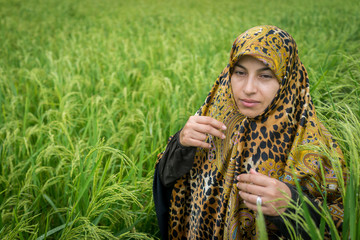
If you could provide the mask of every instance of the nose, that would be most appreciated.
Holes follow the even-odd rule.
[[[251,76],[251,74],[244,83],[243,90],[245,94],[250,95],[256,93],[257,89],[256,85],[256,81],[255,76]]]

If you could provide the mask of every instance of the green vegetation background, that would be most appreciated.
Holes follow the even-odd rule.
[[[360,10],[358,1],[323,0],[285,1],[246,0],[242,1],[175,0],[103,0],[28,0],[0,1],[0,235],[0,239],[100,239],[157,238],[158,231],[152,198],[152,177],[157,154],[164,149],[168,137],[181,128],[202,103],[216,78],[227,64],[232,43],[236,36],[248,28],[263,24],[275,25],[288,31],[298,43],[300,57],[309,72],[312,96],[320,118],[341,144],[352,173],[352,197],[347,198],[345,218],[355,222],[348,231],[356,240],[360,230],[359,170],[360,118]]]

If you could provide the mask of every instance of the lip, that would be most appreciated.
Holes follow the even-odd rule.
[[[253,107],[260,103],[261,102],[251,99],[240,99],[240,103],[241,102],[243,106],[248,107]]]

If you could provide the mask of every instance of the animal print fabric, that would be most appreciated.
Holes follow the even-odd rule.
[[[343,213],[336,172],[333,168],[330,160],[316,150],[312,150],[303,146],[313,145],[335,150],[338,154],[341,164],[340,168],[344,167],[340,149],[330,134],[318,120],[310,95],[308,75],[305,68],[299,58],[296,44],[293,38],[286,32],[274,26],[259,26],[248,30],[236,38],[231,50],[229,63],[217,79],[205,101],[196,114],[203,116],[209,116],[223,122],[227,127],[225,140],[209,136],[207,140],[212,146],[210,150],[199,148],[196,153],[192,170],[176,182],[172,192],[169,214],[169,239],[257,239],[258,233],[255,222],[257,214],[247,208],[240,197],[236,185],[236,178],[239,174],[246,173],[252,168],[263,174],[294,185],[297,180],[304,192],[321,204],[323,200],[323,194],[327,194],[327,202],[337,227],[341,225]],[[244,55],[250,55],[261,61],[273,71],[279,81],[280,88],[272,102],[262,114],[254,118],[245,117],[239,111],[234,101],[230,81],[232,70],[237,61]],[[324,171],[324,176],[321,175],[321,165]],[[317,189],[316,184],[320,186],[322,193]]]

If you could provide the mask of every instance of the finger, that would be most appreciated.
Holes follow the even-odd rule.
[[[257,174],[240,174],[237,178],[238,181],[241,182],[246,182],[261,186],[265,187],[270,185],[273,184],[275,179],[269,177],[259,173]]]
[[[258,196],[250,194],[245,193],[243,192],[239,192],[240,197],[244,200],[244,202],[249,209],[256,211],[258,210],[257,201]],[[261,210],[262,210],[264,214],[268,215],[268,214],[272,213],[273,207],[274,206],[268,205],[266,204],[263,197],[262,196]]]
[[[267,202],[262,201],[261,210],[264,215],[273,216],[278,216],[286,211],[287,208],[286,207],[282,207],[276,208],[274,205],[266,203]],[[244,200],[245,205],[250,209],[256,211],[258,210],[258,207],[256,203],[250,202]]]
[[[249,194],[245,192],[241,192],[240,190],[239,194],[240,196],[244,201],[247,206],[248,207],[253,210],[257,210],[257,201],[258,197],[257,195]],[[268,208],[264,199],[266,198],[262,197],[261,202],[261,206],[263,211],[264,210]]]
[[[207,148],[207,149],[211,148],[211,144],[207,143],[206,142],[195,139],[189,138],[191,139],[187,139],[186,145],[183,146],[191,146],[196,147]]]
[[[245,204],[250,210],[257,211],[257,206],[249,202],[245,201],[244,202]]]
[[[189,131],[189,133],[185,133],[184,136],[185,134],[185,138],[190,139],[198,140],[201,141],[205,141],[207,137],[208,136],[204,133],[199,132],[195,131]]]
[[[223,123],[222,123],[213,118],[206,116],[191,116],[185,126],[183,130],[187,129],[190,130],[199,132],[205,134],[209,134],[213,136],[215,136],[222,139],[226,139],[224,133],[220,131],[227,128],[226,127]],[[189,134],[193,134],[192,132]]]
[[[265,215],[276,216],[273,212],[274,212],[273,207],[264,205],[262,205],[261,208],[262,213]],[[244,201],[245,205],[250,209],[254,211],[258,211],[258,207],[256,203],[255,204],[251,202]]]
[[[239,191],[239,194],[241,198],[245,201],[249,203],[251,203],[256,205],[256,203],[258,195],[251,194],[243,191]]]
[[[196,124],[198,125],[194,125],[194,130],[199,132],[202,133],[209,134],[213,136],[215,136],[221,139],[225,139],[225,134],[219,130],[210,125],[200,124]]]
[[[239,182],[238,181],[237,186],[240,191],[242,191],[255,195],[264,195],[263,193],[266,191],[264,187],[259,185],[251,184],[243,182]]]
[[[196,131],[192,129],[186,129],[184,128],[180,133],[180,144],[183,146],[193,146],[189,140],[191,139],[196,140],[202,141],[204,142],[206,140],[207,136],[206,134],[199,132]],[[198,147],[197,145],[196,147]]]
[[[195,121],[199,123],[207,125],[211,125],[213,127],[217,129],[226,130],[226,128],[225,124],[211,117],[207,116],[198,116]]]
[[[258,173],[255,169],[251,168],[249,173],[252,174],[260,174],[262,173]]]

